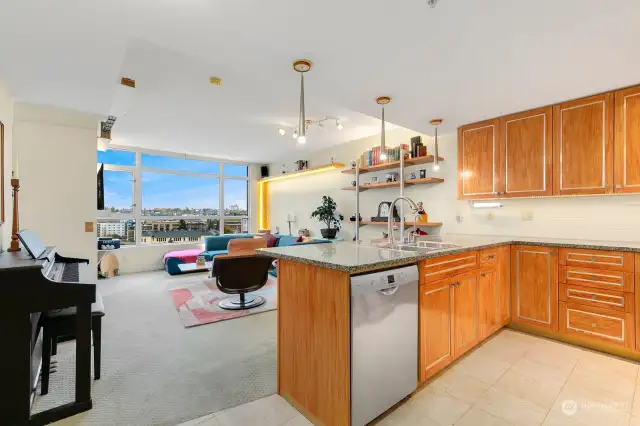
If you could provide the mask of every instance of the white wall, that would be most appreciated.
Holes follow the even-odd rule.
[[[427,175],[445,178],[445,183],[430,185],[419,185],[406,188],[405,194],[416,201],[423,201],[430,221],[444,222],[440,233],[459,233],[493,235],[571,238],[624,241],[640,241],[640,195],[577,197],[567,197],[503,200],[504,209],[476,210],[470,208],[467,201],[457,201],[457,135],[451,134],[440,137],[440,153],[445,159],[438,173],[431,172],[431,165],[427,165]],[[280,226],[281,231],[287,230],[286,217],[287,213],[295,214],[298,220],[294,228],[308,227],[314,235],[319,235],[320,224],[309,218],[310,213],[319,203],[322,195],[330,195],[336,200],[340,211],[349,216],[355,212],[355,194],[351,191],[345,191],[338,189],[349,184],[354,177],[336,172],[331,172],[290,180],[277,181],[270,184],[270,215],[271,227]],[[379,143],[379,136],[350,142],[332,149],[317,152],[308,160],[315,165],[328,162],[335,151],[336,161],[348,163],[363,151]],[[361,193],[361,213],[364,219],[376,214],[378,202],[391,200],[399,194],[399,189],[372,190]],[[406,142],[417,133],[401,129],[387,132],[387,145],[396,145],[400,142]],[[361,238],[379,237],[382,227],[362,227]],[[353,237],[353,225],[349,223],[340,234],[347,239]],[[433,153],[433,140],[423,136],[423,142],[427,142],[429,152]],[[523,219],[523,213],[533,213],[533,221],[527,221]],[[278,171],[282,161],[272,165],[272,173]],[[366,180],[384,173],[360,175]],[[407,169],[408,173],[425,166],[415,166]],[[462,222],[456,222],[456,216],[461,213],[463,218]],[[491,220],[486,216],[490,213],[494,216]],[[287,165],[295,159],[289,159]]]
[[[20,183],[20,228],[33,230],[47,245],[55,245],[62,255],[86,258],[95,266],[96,232],[85,232],[85,222],[95,222],[96,202],[96,141],[97,127],[100,117],[63,109],[20,103],[16,103],[14,109],[13,146],[17,151]]]
[[[3,247],[8,248],[11,234],[12,216],[12,201],[10,181],[12,166],[12,144],[13,122],[13,101],[8,91],[2,82],[0,82],[0,120],[4,126],[4,197],[5,221],[2,225],[0,217],[0,252],[3,252]]]
[[[296,221],[292,226],[294,235],[299,228],[308,228],[313,236],[320,237],[320,229],[324,227],[320,222],[310,218],[310,214],[320,203],[323,195],[330,195],[338,204],[338,211],[344,215],[346,220],[355,213],[355,191],[347,191],[340,188],[350,185],[355,176],[341,173],[338,170],[286,180],[276,181],[269,183],[270,227],[274,233],[277,225],[282,233],[288,233],[287,214],[294,216]],[[374,135],[313,153],[310,158],[291,158],[274,163],[269,166],[271,175],[279,174],[281,165],[286,164],[288,170],[292,170],[294,160],[307,159],[310,167],[328,164],[334,155],[336,162],[344,163],[348,166],[351,161],[359,157],[362,152],[380,144],[380,135]],[[360,212],[365,221],[376,215],[379,203],[383,201],[393,201],[399,194],[399,187],[366,191],[360,194]],[[386,146],[396,146],[402,143],[410,144],[410,138],[421,134],[402,128],[398,128],[386,133]],[[406,187],[405,195],[427,203],[427,192],[431,190],[429,186]],[[360,239],[379,238],[387,227],[381,226],[366,226],[361,228]],[[355,223],[343,221],[343,227],[339,235],[350,241],[354,235]],[[361,174],[361,184],[376,176],[383,181],[386,172]],[[430,165],[407,167],[407,173],[414,171],[417,175],[420,168],[430,169]],[[430,154],[434,148],[430,142],[427,147]],[[437,220],[435,216],[429,218],[430,222]],[[424,143],[427,138],[422,134]],[[438,174],[428,173],[430,175],[439,176]]]

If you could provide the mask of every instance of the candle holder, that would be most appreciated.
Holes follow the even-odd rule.
[[[16,252],[21,250],[18,237],[19,227],[18,201],[19,183],[19,179],[13,177],[10,182],[13,189],[13,213],[12,232],[10,246],[7,252]]]

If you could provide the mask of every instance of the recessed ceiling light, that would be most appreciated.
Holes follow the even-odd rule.
[[[286,132],[285,129],[281,128],[279,128],[278,131],[280,135],[285,135]]]

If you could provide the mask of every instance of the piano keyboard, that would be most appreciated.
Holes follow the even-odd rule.
[[[52,281],[59,282],[80,282],[79,263],[66,263],[56,262],[52,264],[51,268],[46,276]]]
[[[66,263],[64,267],[62,274],[62,281],[69,282],[79,282],[79,272],[78,263]]]

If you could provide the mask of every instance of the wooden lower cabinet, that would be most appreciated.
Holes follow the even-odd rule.
[[[582,336],[587,340],[600,342],[609,345],[614,345],[621,346],[627,349],[635,349],[635,319],[633,313],[623,312],[591,306],[567,302],[560,302],[560,331],[565,334]]]
[[[482,269],[479,274],[477,287],[478,291],[478,296],[479,336],[480,340],[484,340],[496,331],[502,326],[502,321],[500,313],[500,287],[498,270],[494,269]]]
[[[541,246],[515,245],[511,249],[512,258],[511,263],[511,321],[516,324],[521,324],[554,331],[558,331],[558,269],[557,248]]]
[[[419,301],[420,307],[419,341],[420,355],[420,381],[424,381],[452,362],[453,358],[452,331],[453,305],[452,300],[453,286],[456,278],[451,278],[439,281],[421,285]]]
[[[453,319],[452,323],[453,337],[453,346],[454,358],[457,358],[476,345],[479,341],[478,312],[478,285],[479,273],[474,271],[463,275],[457,275],[453,284]]]

